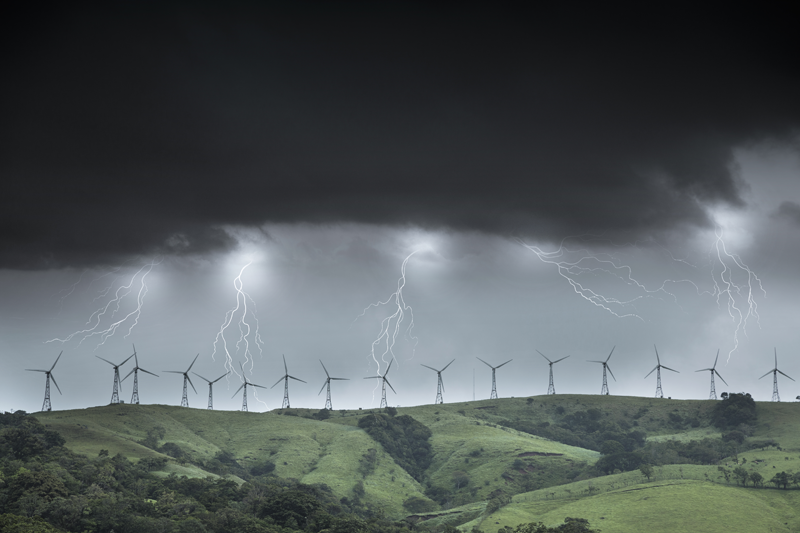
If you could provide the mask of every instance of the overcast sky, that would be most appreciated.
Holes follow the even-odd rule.
[[[758,400],[771,400],[773,359],[776,348],[780,370],[800,381],[797,322],[800,299],[800,82],[788,13],[709,13],[677,7],[640,13],[549,8],[522,13],[484,7],[431,8],[417,4],[335,7],[300,2],[275,8],[243,3],[222,8],[176,3],[130,3],[103,11],[65,8],[4,18],[2,54],[7,74],[0,90],[0,361],[0,409],[40,410],[45,376],[25,369],[46,369],[64,352],[53,373],[64,395],[51,391],[54,410],[102,405],[111,399],[113,368],[94,356],[120,362],[137,349],[140,366],[160,376],[140,375],[141,402],[180,404],[182,377],[164,370],[185,370],[199,352],[193,371],[211,380],[244,362],[249,381],[270,387],[283,375],[283,353],[296,380],[290,383],[292,407],[324,406],[322,359],[332,376],[351,378],[333,383],[333,408],[375,407],[381,401],[377,381],[362,378],[385,372],[389,360],[381,325],[397,331],[388,397],[390,405],[430,404],[436,395],[436,369],[456,359],[444,374],[445,402],[488,398],[492,373],[477,357],[494,365],[514,359],[496,373],[500,397],[545,394],[548,364],[536,351],[564,360],[554,367],[557,393],[599,394],[603,368],[587,361],[611,357],[611,394],[653,396],[656,345],[664,365],[681,372],[662,372],[664,394],[676,398],[708,398],[710,367],[719,349],[717,391],[748,391]],[[239,376],[215,384],[215,407],[239,409]],[[250,397],[250,410],[280,408],[283,386]],[[197,394],[190,390],[190,406],[206,406],[208,385],[191,373]],[[780,375],[781,399],[794,401],[800,385]],[[131,378],[123,383],[121,399],[130,400]],[[402,316],[395,315],[400,284]]]

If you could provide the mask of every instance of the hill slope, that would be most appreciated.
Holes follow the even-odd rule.
[[[327,421],[311,418],[315,411],[296,409],[263,413],[220,412],[158,405],[118,405],[79,410],[36,414],[42,423],[62,433],[72,451],[94,455],[103,449],[135,459],[165,456],[138,443],[156,426],[165,429],[159,444],[173,443],[191,456],[190,462],[170,460],[166,471],[191,476],[214,475],[199,469],[224,452],[246,469],[269,460],[275,464],[274,475],[310,483],[326,483],[337,497],[350,497],[363,486],[364,500],[396,518],[412,514],[402,503],[412,497],[428,502],[426,508],[439,510],[417,514],[428,527],[446,522],[467,531],[475,526],[484,531],[494,531],[501,526],[541,520],[553,526],[568,516],[581,516],[606,532],[641,530],[644,518],[650,531],[682,531],[674,520],[656,519],[657,510],[675,508],[684,526],[701,516],[710,521],[703,531],[734,531],[750,517],[777,532],[800,525],[796,512],[798,491],[746,488],[727,484],[715,465],[671,465],[656,468],[655,477],[649,482],[637,471],[597,477],[591,466],[601,457],[599,451],[557,442],[529,432],[558,436],[594,448],[603,435],[623,439],[629,436],[646,435],[648,442],[710,438],[719,439],[721,432],[708,423],[715,402],[604,396],[558,395],[411,407],[397,410],[430,428],[433,459],[421,485],[398,466],[385,450],[358,427],[358,419],[376,411],[335,411]],[[752,439],[777,439],[780,449],[757,449],[738,454],[750,472],[760,472],[767,482],[775,472],[800,470],[800,411],[795,404],[760,403]],[[373,470],[364,470],[364,458],[374,453]],[[631,505],[643,509],[636,520]]]

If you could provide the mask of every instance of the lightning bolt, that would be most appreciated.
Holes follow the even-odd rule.
[[[251,265],[251,260],[241,268],[239,273],[234,279],[233,283],[236,294],[236,303],[234,307],[227,311],[219,331],[216,335],[213,345],[212,360],[216,361],[215,357],[219,344],[225,355],[225,361],[224,366],[227,371],[243,379],[233,364],[233,360],[225,334],[226,330],[236,321],[236,326],[239,332],[239,337],[235,344],[234,354],[242,353],[245,359],[244,368],[250,363],[249,371],[252,375],[254,359],[251,349],[250,338],[263,358],[263,341],[260,335],[256,304],[249,294],[243,290],[242,276],[246,268]],[[268,410],[268,404],[258,398],[255,386],[253,392],[255,398]],[[248,311],[252,318],[253,326],[248,321]],[[248,301],[249,301],[253,310],[248,310]]]
[[[124,335],[125,339],[131,334],[133,329],[138,323],[144,303],[144,298],[148,291],[146,280],[147,275],[152,271],[153,267],[161,263],[161,259],[151,261],[143,266],[132,276],[127,284],[119,286],[115,292],[113,298],[93,312],[85,324],[86,328],[74,332],[63,338],[55,338],[45,341],[45,343],[59,342],[64,344],[76,338],[81,338],[77,346],[81,345],[85,340],[96,336],[100,336],[100,342],[94,349],[95,351],[107,341],[120,328],[129,323],[128,332]],[[120,319],[114,320],[126,296],[133,292],[133,286],[138,277],[139,286],[136,296],[136,307]],[[112,322],[106,327],[101,326],[107,316]],[[105,295],[109,292],[110,288],[105,291]]]
[[[559,274],[571,285],[575,293],[596,306],[620,318],[634,318],[644,322],[645,321],[636,311],[635,303],[646,298],[659,298],[668,297],[677,305],[677,296],[666,288],[670,284],[686,283],[693,286],[699,295],[713,293],[701,290],[694,282],[688,279],[673,280],[669,278],[656,288],[649,288],[633,277],[633,268],[608,253],[595,254],[584,248],[570,249],[565,245],[566,241],[578,237],[568,237],[562,240],[557,250],[548,252],[535,245],[530,245],[521,240],[516,241],[534,253],[544,263],[555,265]],[[603,295],[581,283],[580,276],[593,275],[606,274],[616,278],[639,294],[627,299],[620,299]],[[676,258],[669,252],[671,260],[695,267],[685,260]]]
[[[754,282],[766,298],[766,292],[763,288],[761,280],[742,260],[739,255],[728,252],[726,245],[723,239],[723,231],[721,227],[715,226],[715,240],[708,254],[716,253],[716,259],[722,267],[719,273],[719,283],[712,264],[711,276],[714,284],[717,306],[720,307],[720,299],[725,297],[727,311],[731,319],[736,325],[734,333],[734,347],[729,351],[726,363],[730,361],[730,356],[738,349],[740,329],[747,337],[747,320],[754,317],[760,329],[760,317],[758,313],[758,306],[754,296]],[[746,292],[745,311],[737,305],[737,299],[743,298],[743,292]],[[746,281],[734,282],[734,276],[738,270],[739,276],[746,275]]]
[[[405,303],[403,292],[406,282],[406,266],[410,258],[420,250],[415,250],[404,259],[401,266],[401,274],[397,282],[397,289],[384,301],[380,301],[369,304],[353,322],[364,316],[373,307],[377,308],[394,302],[394,313],[382,319],[379,334],[372,343],[369,357],[376,363],[378,376],[380,373],[380,363],[376,355],[376,347],[382,344],[386,346],[380,357],[382,362],[387,364],[396,357],[393,351],[401,326],[407,313],[410,318],[405,334],[412,342],[412,355],[410,359],[413,359],[418,341],[417,337],[413,335],[414,320],[412,307]],[[375,392],[380,385],[380,382],[373,391],[373,401]],[[386,355],[390,355],[387,362]]]

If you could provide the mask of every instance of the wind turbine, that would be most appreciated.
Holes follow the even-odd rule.
[[[569,357],[569,355],[555,361],[552,361],[548,358],[541,352],[537,349],[536,351],[549,362],[549,385],[547,394],[552,395],[556,394],[554,386],[553,375],[553,366],[554,364],[563,360]]]
[[[209,386],[209,391],[208,410],[213,410],[213,384],[223,378],[230,374],[230,371],[224,374],[215,380],[211,381],[198,374],[194,372],[193,373],[202,379],[208,382]]]
[[[364,379],[382,379],[382,397],[381,401],[380,408],[384,408],[387,407],[386,392],[387,383],[392,390],[396,395],[396,392],[386,377],[390,369],[394,359],[392,359],[389,364],[386,371],[383,375],[365,377]]]
[[[497,399],[498,397],[496,387],[495,371],[499,368],[512,361],[513,359],[505,362],[495,367],[491,365],[485,361],[477,357],[475,357],[492,369],[492,390],[490,395],[490,399]]]
[[[183,407],[189,407],[187,391],[187,381],[192,387],[196,394],[197,392],[195,388],[188,375],[188,373],[199,356],[199,352],[192,362],[186,372],[176,371],[163,371],[169,373],[174,373],[183,374],[184,378],[183,383],[183,391],[181,405]]]
[[[327,387],[327,395],[326,400],[325,409],[332,410],[331,395],[330,388],[330,384],[331,380],[349,380],[349,378],[341,378],[331,377],[321,360],[319,360],[326,374],[327,378],[320,391],[318,395]],[[288,389],[285,400],[288,407]]]
[[[420,365],[437,372],[438,379],[437,392],[435,404],[443,404],[443,398],[442,393],[444,390],[444,388],[441,374],[446,368],[450,366],[455,359],[454,359],[443,368],[444,369],[439,370],[424,364]]]
[[[609,389],[607,383],[607,378],[606,373],[607,369],[610,374],[611,374],[613,379],[616,381],[616,379],[613,374],[608,363],[613,352],[616,346],[614,346],[605,361],[590,360],[587,362],[593,362],[598,363],[603,365],[603,382],[601,391],[601,395],[609,395]]]
[[[289,378],[305,383],[305,381],[295,377],[288,375],[288,369],[284,354],[283,358],[285,369],[286,374],[277,381],[271,388],[273,388],[279,384],[282,379],[285,383],[284,392],[284,396],[282,406],[282,408],[290,408],[290,405],[288,391],[288,382]]]
[[[99,356],[96,357],[112,365],[114,369],[114,382],[111,400],[110,404],[120,404],[119,395],[119,391],[121,388],[121,382],[119,374],[119,368],[126,363],[129,359],[133,357],[133,354],[120,363],[121,364],[116,365],[110,361]]]
[[[132,374],[134,375],[133,390],[131,401],[131,404],[139,404],[138,383],[138,371],[140,370],[156,377],[160,377],[159,376],[138,366],[138,356],[135,349],[135,345],[133,346],[134,352],[135,366],[130,373],[123,378],[122,381],[126,379]]]
[[[711,383],[710,394],[709,399],[716,400],[717,398],[715,387],[715,374],[727,385],[724,379],[715,369],[717,362],[719,354],[719,349],[718,349],[714,365],[710,368],[698,370],[695,372],[710,371],[711,373]]]
[[[241,362],[240,367],[242,371],[242,376],[243,384],[236,391],[232,397],[233,398],[240,390],[244,389],[243,398],[242,411],[246,412],[248,411],[247,400],[247,386],[249,385],[254,387],[263,388],[267,388],[247,381]]]
[[[672,371],[678,373],[680,372],[660,364],[660,359],[658,354],[657,349],[654,344],[655,351],[657,358],[657,364],[655,368],[648,373],[645,377],[645,379],[651,374],[655,371],[657,372],[657,386],[655,396],[657,398],[663,398],[663,392],[661,384],[661,376],[660,372],[661,368]]]
[[[43,401],[42,411],[51,411],[50,390],[50,380],[52,379],[56,387],[60,394],[62,394],[58,385],[55,379],[52,375],[52,372],[58,361],[63,353],[63,349],[59,354],[56,360],[49,370],[35,369],[26,369],[26,371],[31,371],[42,372],[46,374],[46,384],[44,402]]]
[[[777,375],[779,373],[792,380],[792,381],[796,381],[795,380],[777,368],[777,353],[775,347],[775,368],[769,371],[758,379],[762,379],[772,372],[774,377],[773,382],[773,391],[772,402],[780,402],[780,397],[778,392],[778,388]]]

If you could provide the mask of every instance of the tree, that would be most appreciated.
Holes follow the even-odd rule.
[[[712,423],[716,426],[723,429],[734,428],[742,424],[747,424],[751,425],[755,422],[757,417],[755,402],[749,393],[731,393],[724,399],[715,405],[711,415]]]
[[[746,483],[749,478],[749,473],[742,466],[738,466],[733,470],[733,474],[737,480],[737,484],[741,484],[746,487]]]
[[[791,475],[783,471],[782,472],[775,474],[771,480],[770,478],[770,483],[772,483],[777,487],[783,487],[785,490],[790,483],[792,478]]]
[[[653,468],[651,465],[647,464],[642,464],[639,468],[640,471],[647,479],[649,481],[654,472]]]
[[[759,473],[757,472],[754,472],[750,473],[749,477],[754,486],[757,487],[762,485],[764,480],[763,476]]]

